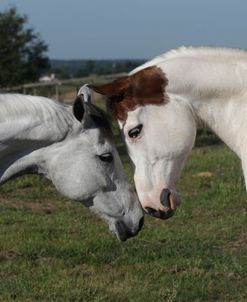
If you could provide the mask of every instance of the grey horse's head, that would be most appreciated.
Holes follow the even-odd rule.
[[[91,104],[89,91],[85,87],[79,93],[73,105],[74,124],[74,128],[72,132],[54,151],[56,155],[51,157],[51,167],[53,171],[51,179],[59,191],[70,198],[81,202],[95,213],[108,222],[110,230],[122,241],[137,234],[143,224],[143,212],[136,195],[132,189],[130,184],[125,174],[119,155],[113,142],[113,137],[109,123],[105,113],[97,107]]]

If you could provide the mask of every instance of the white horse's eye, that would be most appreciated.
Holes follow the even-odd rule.
[[[128,131],[128,136],[133,139],[138,137],[140,134],[142,130],[143,126],[144,125],[140,124],[139,125],[135,127]]]
[[[103,154],[102,154],[98,156],[100,160],[104,162],[111,163],[113,161],[113,157],[112,153],[105,153]]]

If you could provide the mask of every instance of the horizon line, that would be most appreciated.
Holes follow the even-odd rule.
[[[92,61],[92,60],[97,61],[104,61],[121,60],[137,60],[139,61],[144,60],[149,60],[146,58],[99,58],[101,59],[97,58],[70,58],[66,59],[60,58],[49,58],[48,56],[49,60],[60,60],[64,61],[68,60],[73,61],[73,60],[75,61],[79,60]]]

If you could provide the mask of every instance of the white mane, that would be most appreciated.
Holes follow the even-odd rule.
[[[213,56],[217,58],[217,59],[222,58],[220,59],[233,58],[239,58],[247,60],[247,53],[245,50],[230,48],[225,48],[221,47],[217,48],[205,47],[180,47],[180,48],[173,50],[170,51],[157,57],[153,60],[157,59],[158,61],[170,59],[179,57],[198,56]]]
[[[0,122],[5,121],[9,121],[13,119],[17,119],[21,116],[30,116],[37,118],[41,120],[46,121],[48,117],[53,117],[58,116],[67,119],[68,117],[67,109],[71,107],[69,106],[58,102],[44,97],[40,97],[28,95],[14,94],[0,94]]]
[[[203,47],[180,47],[180,48],[172,50],[166,53],[160,55],[145,63],[133,70],[130,74],[135,73],[145,68],[163,63],[168,60],[182,58],[188,58],[192,57],[200,58],[204,57],[210,58],[214,57],[216,61],[223,60],[227,60],[229,63],[229,60],[234,60],[247,61],[247,51],[239,49],[229,48],[217,47],[219,48]]]
[[[27,136],[28,139],[42,139],[41,134],[46,133],[44,139],[53,141],[54,140],[63,138],[72,129],[74,121],[75,121],[71,112],[70,106],[65,105],[49,99],[48,98],[25,95],[17,94],[0,94],[0,120],[1,130],[0,128],[1,139],[8,137],[16,136],[16,134],[20,133]],[[47,131],[40,131],[41,128]]]

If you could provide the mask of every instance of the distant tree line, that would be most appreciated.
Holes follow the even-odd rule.
[[[51,60],[51,72],[55,74],[57,78],[63,79],[70,78],[76,78],[85,77],[94,74],[100,75],[129,72],[130,71],[145,61],[143,60],[133,60],[127,59],[129,60]]]

